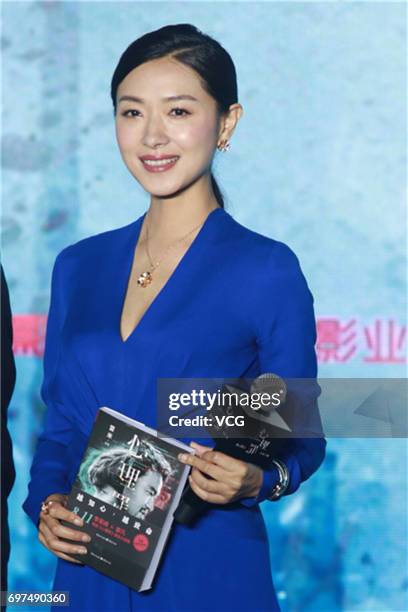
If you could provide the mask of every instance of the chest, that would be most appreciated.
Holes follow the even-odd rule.
[[[134,257],[128,259],[111,250],[97,259],[85,260],[80,273],[73,275],[69,288],[63,338],[63,350],[79,363],[84,372],[95,371],[106,374],[108,366],[116,377],[124,362],[135,371],[142,366],[151,369],[164,362],[167,371],[182,372],[181,364],[190,365],[197,362],[216,365],[222,361],[229,362],[253,350],[254,336],[250,314],[253,298],[242,281],[241,266],[235,266],[236,257],[222,257],[214,248],[196,249],[183,256],[183,251],[174,252],[153,271],[153,281],[146,289],[139,286],[136,281],[142,272],[149,269],[149,261],[141,249],[135,251]]]
[[[144,242],[140,242],[136,248],[126,289],[120,320],[120,333],[123,343],[129,338],[136,329],[143,318],[174,275],[180,263],[185,256],[189,245],[180,246],[174,249],[159,261],[159,265],[152,268],[151,261],[148,257]]]

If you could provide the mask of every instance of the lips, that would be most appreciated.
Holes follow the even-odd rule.
[[[178,156],[177,155],[157,156],[150,155],[146,155],[139,158],[143,161],[148,160],[156,161],[173,159],[174,158],[178,158]]]
[[[180,157],[176,156],[163,156],[159,157],[149,156],[144,156],[140,158],[145,169],[150,172],[162,172],[168,170],[174,166]]]

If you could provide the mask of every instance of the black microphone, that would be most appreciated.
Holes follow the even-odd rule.
[[[264,469],[268,468],[274,455],[279,451],[286,439],[273,434],[292,430],[276,410],[277,406],[281,407],[285,404],[287,397],[287,390],[286,385],[282,378],[272,373],[265,373],[253,380],[250,389],[242,378],[238,380],[244,383],[244,387],[226,384],[222,387],[221,396],[234,393],[240,399],[254,398],[258,394],[269,394],[274,401],[265,405],[253,407],[247,405],[243,402],[232,408],[221,403],[215,404],[212,410],[213,418],[220,417],[216,425],[206,428],[215,440],[214,450],[222,452],[235,458],[255,464]],[[204,512],[219,505],[203,500],[195,494],[188,483],[173,517],[176,522],[188,526],[193,526]],[[245,438],[238,427],[221,424],[226,422],[226,417],[245,419]]]

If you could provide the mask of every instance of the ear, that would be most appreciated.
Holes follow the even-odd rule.
[[[228,112],[223,116],[220,123],[219,140],[230,140],[233,133],[238,122],[243,114],[243,108],[241,104],[237,103],[230,105]]]

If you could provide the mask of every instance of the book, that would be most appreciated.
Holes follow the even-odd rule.
[[[157,431],[108,407],[103,407],[99,410],[75,480],[68,498],[67,508],[74,512],[84,520],[84,527],[74,527],[72,523],[61,521],[66,526],[88,533],[92,540],[86,544],[87,554],[71,554],[70,556],[139,592],[150,589],[172,527],[174,513],[179,503],[191,467],[180,462],[177,457],[179,452],[195,452],[191,447],[176,439],[159,435]]]

